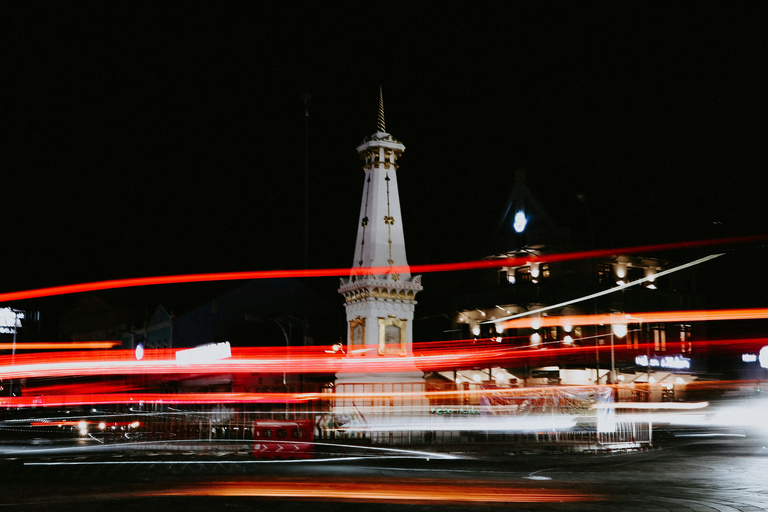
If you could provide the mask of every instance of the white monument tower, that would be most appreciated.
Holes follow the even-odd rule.
[[[348,322],[346,352],[348,358],[399,358],[412,355],[412,327],[416,302],[415,295],[422,289],[420,276],[411,276],[407,264],[404,235],[397,181],[398,160],[406,147],[386,132],[384,119],[383,98],[380,91],[377,131],[356,149],[364,163],[363,168],[365,175],[352,273],[348,279],[342,279],[339,291],[345,298],[346,317]],[[423,375],[414,364],[404,365],[398,368],[398,373],[381,374],[337,373],[337,383],[392,382],[423,382]],[[377,268],[375,273],[368,269]]]

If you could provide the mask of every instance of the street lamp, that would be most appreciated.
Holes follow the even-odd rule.
[[[289,315],[283,315],[276,317],[264,317],[246,312],[244,315],[246,321],[250,321],[262,323],[272,322],[278,326],[284,337],[286,348],[286,359],[283,371],[282,383],[286,388],[287,392],[287,372],[286,370],[289,363],[291,339],[292,326],[294,322],[301,325],[305,333],[305,325],[298,319]],[[287,420],[289,415],[288,407],[288,403],[286,400],[286,409],[285,414]],[[288,329],[285,328],[284,322],[288,324]]]
[[[628,330],[627,323],[612,323],[611,344],[611,383],[614,383],[615,379],[615,366],[614,343],[614,337],[617,336],[620,338],[626,337]]]
[[[275,319],[270,317],[269,319],[277,325],[280,329],[284,336],[286,344],[286,358],[288,355],[288,350],[290,346],[290,338],[288,333],[282,323]],[[283,378],[282,380],[283,386],[286,386],[286,369],[284,366],[283,371]],[[286,365],[287,367],[287,360]]]
[[[346,354],[345,350],[344,352],[343,344],[340,342],[333,345],[332,344],[331,350],[325,350],[325,353],[330,353],[335,354],[341,352],[342,354]]]
[[[594,263],[594,259],[591,253],[595,248],[595,242],[594,231],[589,207],[586,198],[583,194],[579,193],[576,196],[581,205],[588,224],[590,240],[590,255],[589,264],[590,272],[594,271],[595,267]],[[599,386],[600,376],[600,365],[599,350],[600,338],[597,325],[594,326],[595,340],[595,358],[596,382]],[[597,314],[597,300],[595,296],[592,300],[594,313]],[[596,284],[594,280],[592,280],[592,287]],[[593,275],[591,279],[595,279]]]

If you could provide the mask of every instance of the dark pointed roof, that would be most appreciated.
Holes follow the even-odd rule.
[[[495,255],[509,253],[542,246],[558,246],[568,242],[567,230],[557,227],[549,214],[537,199],[528,187],[526,180],[527,171],[519,168],[515,173],[515,179],[513,188],[491,238],[487,251],[489,255]]]

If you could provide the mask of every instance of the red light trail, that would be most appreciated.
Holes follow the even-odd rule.
[[[526,358],[556,360],[579,358],[596,350],[594,344],[572,346],[540,347],[518,346],[482,340],[474,344],[465,341],[418,344],[416,354],[404,357],[350,356],[324,353],[320,347],[296,347],[288,350],[284,347],[256,348],[232,348],[232,357],[195,364],[178,364],[174,349],[159,349],[147,351],[143,360],[136,360],[132,350],[118,350],[94,352],[62,352],[25,354],[20,356],[0,356],[0,376],[5,379],[110,375],[166,374],[171,375],[247,373],[279,374],[284,373],[377,373],[402,371],[416,367],[423,371],[442,371],[459,368],[487,368],[493,366],[514,366]],[[697,350],[742,350],[756,349],[766,344],[766,338],[697,341]],[[616,344],[615,350],[622,354],[624,344]],[[669,351],[674,350],[675,342],[668,342]],[[602,351],[611,350],[609,345],[598,348]],[[641,344],[638,349],[643,350],[649,345]]]
[[[207,404],[262,403],[278,404],[287,403],[298,403],[320,398],[321,394],[263,393],[217,393],[97,393],[10,397],[0,397],[0,407],[75,407],[85,405],[132,404],[137,405],[141,403],[172,404]]]
[[[746,243],[767,240],[768,235],[759,235],[687,242],[671,243],[612,249],[605,249],[539,256],[532,255],[521,257],[453,263],[386,267],[366,267],[315,269],[253,271],[132,278],[68,285],[22,291],[0,293],[0,303],[5,302],[60,295],[110,289],[168,284],[239,280],[312,277],[339,277],[364,274],[387,274],[391,272],[406,273],[459,271],[522,265],[532,261],[545,262],[553,262],[592,258],[609,255],[674,250],[709,246]]]

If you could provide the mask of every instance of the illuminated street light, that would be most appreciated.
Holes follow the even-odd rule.
[[[515,214],[513,226],[515,232],[520,233],[524,231],[528,221],[524,212],[523,211],[519,211]]]
[[[619,324],[612,324],[612,330],[615,335],[620,338],[622,338],[626,335],[628,331],[628,327],[627,324],[621,323],[617,323]]]
[[[610,383],[614,383],[616,374],[615,367],[615,360],[614,337],[617,336],[621,338],[627,335],[628,328],[626,323],[612,323],[611,342],[611,366]]]
[[[650,289],[656,289],[655,283],[655,279],[657,270],[654,268],[646,268],[644,272],[644,276],[647,281],[646,287]]]
[[[331,350],[326,350],[324,351],[325,353],[334,354],[341,352],[341,353],[345,354],[342,343],[337,343],[333,345],[332,344]]]

